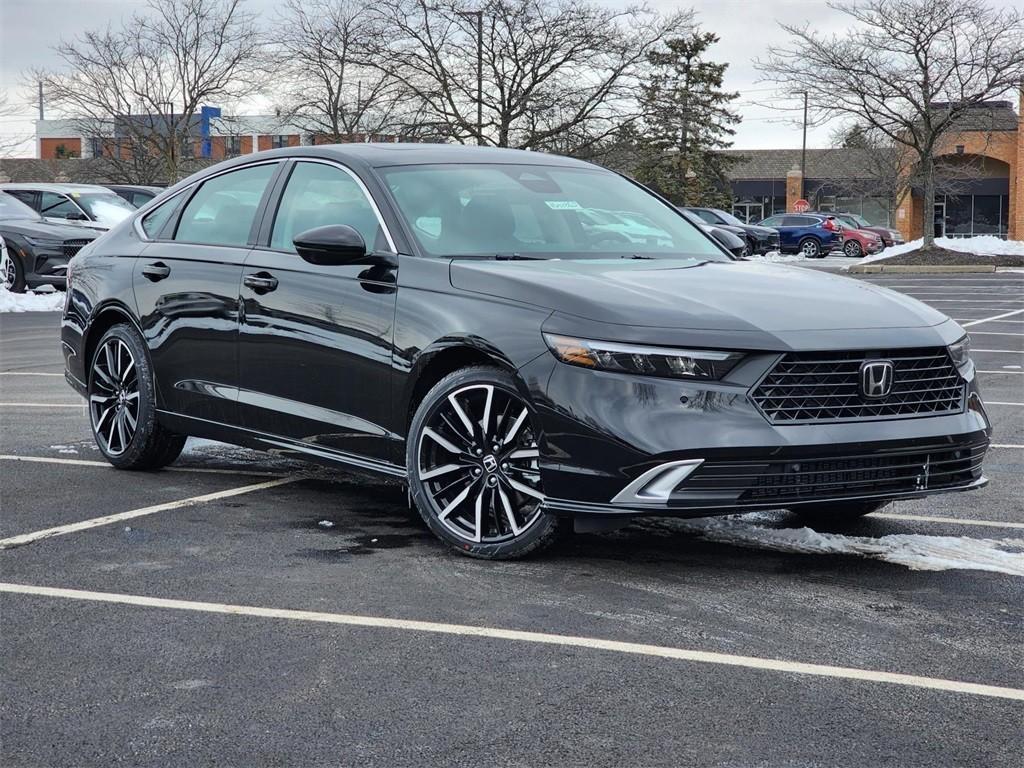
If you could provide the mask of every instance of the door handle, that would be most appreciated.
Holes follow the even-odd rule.
[[[271,292],[277,288],[278,284],[278,280],[270,274],[266,272],[259,272],[259,273],[248,275],[244,278],[243,282],[245,286],[251,288],[255,293],[260,294]]]
[[[161,262],[157,262],[144,266],[141,271],[142,275],[154,282],[161,280],[169,276],[171,269],[165,264]]]

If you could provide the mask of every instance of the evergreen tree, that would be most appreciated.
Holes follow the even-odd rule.
[[[739,95],[722,90],[724,72],[728,65],[706,61],[705,55],[710,47],[720,39],[714,34],[695,30],[689,37],[666,39],[663,50],[655,50],[647,56],[653,74],[641,97],[644,118],[636,177],[679,205],[707,205],[729,209],[732,203],[727,174],[733,160],[720,152],[730,146],[735,124],[741,120],[728,106]]]

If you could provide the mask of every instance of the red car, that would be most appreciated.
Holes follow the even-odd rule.
[[[843,252],[845,256],[852,258],[858,258],[880,252],[885,247],[882,238],[877,233],[866,230],[853,228],[843,222],[842,229],[844,237]]]

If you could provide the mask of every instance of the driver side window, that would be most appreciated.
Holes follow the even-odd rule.
[[[293,241],[296,236],[311,229],[332,225],[347,225],[353,227],[362,236],[368,251],[388,250],[376,213],[358,183],[348,173],[334,166],[312,162],[298,162],[291,173],[276,213],[270,245],[274,249],[295,252]]]

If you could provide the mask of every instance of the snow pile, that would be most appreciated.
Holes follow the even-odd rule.
[[[776,263],[800,261],[805,261],[805,257],[801,253],[795,254],[783,254],[778,251],[770,251],[763,255],[752,255],[748,258],[753,261],[759,261]]]
[[[48,293],[35,294],[28,292],[20,294],[11,292],[0,286],[0,313],[11,312],[42,311],[59,311],[63,309],[65,297],[65,293],[57,291],[52,291]]]
[[[759,516],[672,520],[665,525],[674,531],[694,534],[705,540],[744,547],[794,553],[855,555],[902,565],[914,570],[940,570],[963,569],[988,571],[1024,577],[1024,538],[989,539],[911,534],[892,534],[876,538],[817,532],[810,528],[775,528],[757,524]]]
[[[941,237],[935,239],[935,245],[940,248],[953,251],[983,256],[1010,255],[1019,255],[1024,256],[1024,241],[1015,241],[1005,240],[989,235],[966,238],[955,238]],[[923,244],[923,239],[917,239],[904,244],[887,248],[880,253],[866,256],[858,263],[863,264],[915,251],[921,248]]]

